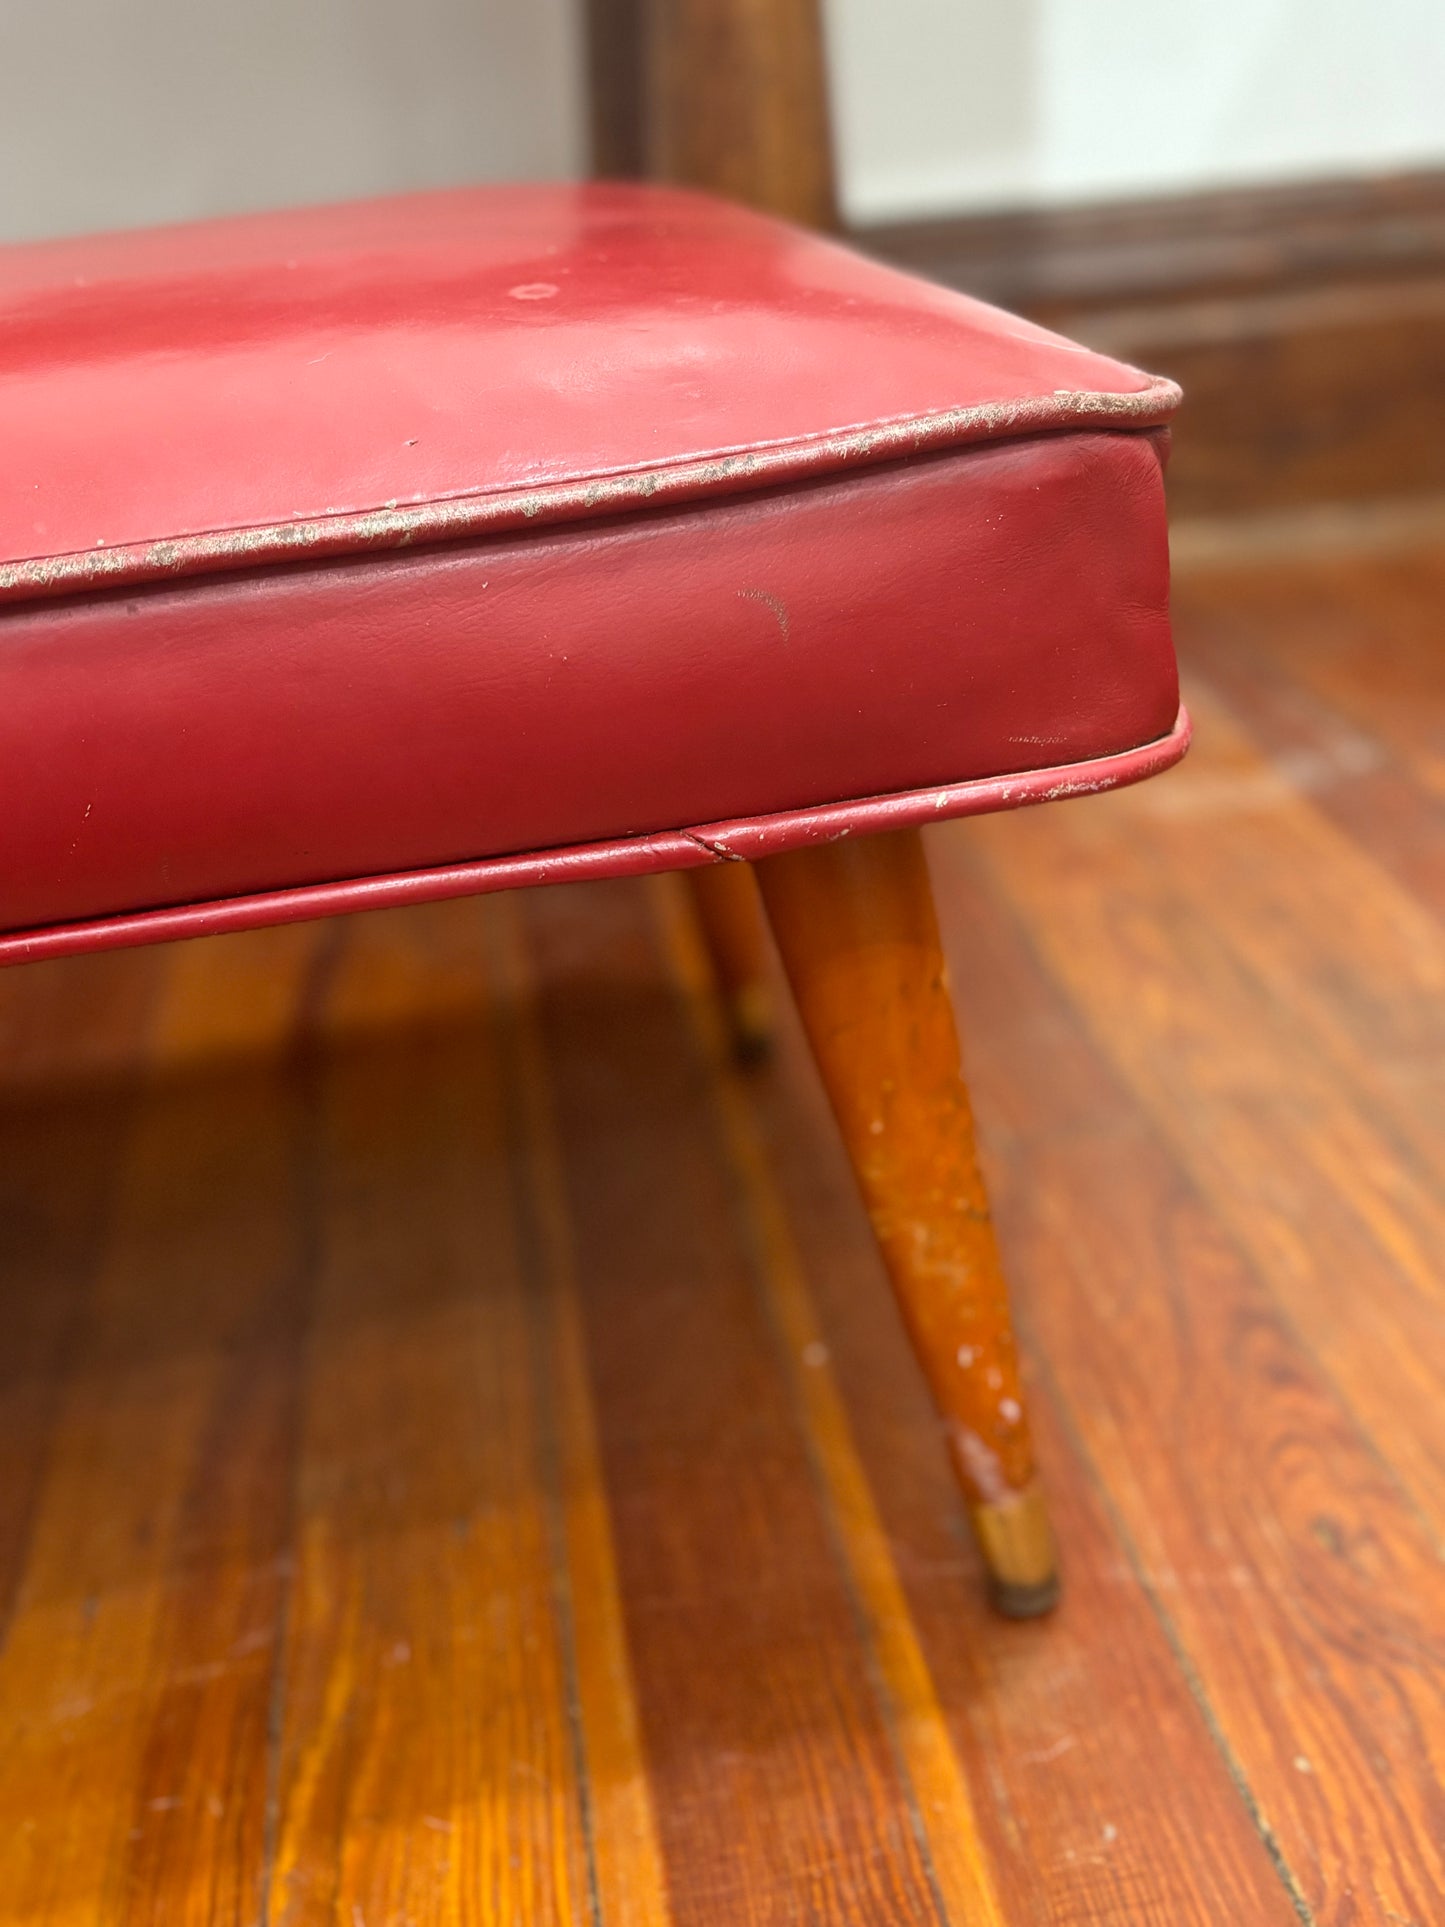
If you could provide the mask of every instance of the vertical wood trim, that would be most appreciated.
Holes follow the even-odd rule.
[[[590,163],[592,175],[605,178],[638,178],[646,172],[643,105],[643,10],[647,0],[586,0],[584,20],[590,131]]]
[[[819,0],[587,0],[586,25],[593,173],[604,176],[653,178],[709,190],[807,225],[830,229],[838,224],[825,52]]]
[[[827,82],[819,0],[646,0],[644,59],[647,170],[651,177],[707,189],[811,227],[837,226]]]

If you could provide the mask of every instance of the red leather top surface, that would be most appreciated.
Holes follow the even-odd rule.
[[[1168,418],[1178,391],[1012,317],[732,206],[665,189],[591,184],[466,190],[0,250],[0,596],[11,600],[186,572],[390,546],[660,505],[662,500],[744,490],[933,448],[1070,426],[1142,426]]]

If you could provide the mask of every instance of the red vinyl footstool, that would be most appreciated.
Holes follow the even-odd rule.
[[[1039,1611],[1054,1595],[1053,1549],[1035,1478],[1001,1276],[976,1163],[918,824],[1129,783],[1177,760],[1187,743],[1169,631],[1162,453],[1177,390],[1017,319],[736,207],[668,189],[587,186],[468,190],[0,250],[0,961],[10,962],[568,878],[723,865],[700,897],[724,963],[752,863],[902,1307],[937,1399],[1000,1605]]]

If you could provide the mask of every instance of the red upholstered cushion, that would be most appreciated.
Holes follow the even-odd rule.
[[[726,205],[662,189],[553,187],[460,192],[0,250],[0,931],[0,955],[14,956],[595,868],[691,862],[869,823],[1004,803],[1069,783],[1119,781],[1179,753],[1157,429],[1178,400],[1175,390],[1005,315]]]

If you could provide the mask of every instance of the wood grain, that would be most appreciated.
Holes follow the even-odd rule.
[[[16,972],[0,984],[0,1059],[6,1070],[0,1107],[0,1350],[0,1434],[5,1475],[0,1481],[0,1641],[13,1603],[63,1377],[81,1330],[84,1304],[98,1263],[133,1103],[133,1085],[124,1077],[141,1050],[157,979],[154,957],[139,957],[129,970],[107,969],[104,960],[86,958],[56,972]]]
[[[1188,630],[1192,674],[1236,720],[1247,719],[1249,733],[1282,778],[1438,919],[1445,911],[1445,798],[1432,794],[1412,772],[1409,745],[1392,745],[1380,734],[1378,715],[1367,715],[1353,676],[1330,672],[1331,634],[1344,635],[1336,618],[1353,607],[1354,629],[1363,643],[1376,639],[1372,588],[1393,582],[1393,569],[1368,558],[1318,564],[1311,574],[1337,591],[1316,602],[1261,608],[1261,586],[1248,571],[1219,567],[1184,572],[1178,593]],[[1409,625],[1433,619],[1439,584],[1417,576]],[[1432,705],[1428,674],[1419,698],[1428,719]]]
[[[1441,588],[1440,543],[1410,553],[1380,556],[1344,554],[1320,560],[1292,596],[1271,571],[1221,569],[1196,574],[1186,582],[1189,604],[1201,632],[1201,646],[1213,646],[1229,599],[1244,607],[1231,629],[1230,653],[1236,654],[1262,632],[1267,636],[1266,657],[1300,694],[1324,703],[1367,739],[1362,754],[1396,765],[1432,797],[1445,800],[1445,753],[1439,717],[1441,681],[1438,617]]]
[[[294,1350],[287,1342],[300,1272],[293,1111],[269,1050],[285,1042],[316,931],[259,934],[239,950],[268,958],[267,980],[281,987],[249,1024],[230,1011],[226,1027],[256,1054],[218,1091],[206,1074],[159,1075],[137,1095],[115,1181],[111,1214],[52,1425],[0,1670],[0,1829],[4,1917],[24,1923],[148,1919],[161,1890],[172,1920],[239,1919],[256,1908],[262,1869],[266,1783],[265,1740],[281,1589]],[[155,1057],[204,1058],[215,1006],[193,994],[211,959],[202,945],[167,958]]]
[[[1258,786],[1263,771],[1201,701],[1206,730],[1186,776],[1151,804],[1142,792],[1075,813],[1042,844],[1032,822],[989,825],[977,842],[1000,851],[990,876],[1020,911],[1047,912],[1051,966],[1066,974],[1167,1139],[1179,1147],[1212,1202],[1296,1319],[1308,1321],[1316,1348],[1347,1385],[1354,1407],[1424,1508],[1445,1528],[1439,1502],[1442,1442],[1408,1418],[1412,1398],[1439,1396],[1444,1363],[1436,1337],[1443,1290],[1438,1255],[1445,1234],[1437,1105],[1440,1020],[1430,992],[1445,981],[1445,949],[1439,928],[1280,785]],[[1306,896],[1315,910],[1316,973],[1300,967]],[[1361,1029],[1382,1046],[1386,1012],[1396,1061],[1362,1046]],[[1232,789],[1240,805],[1220,813],[1213,800]]]
[[[668,990],[643,892],[614,885],[529,894],[523,905],[562,1142],[581,1303],[641,1720],[675,1920],[765,1921],[789,1910],[818,1922],[936,1922],[939,1913],[849,1599],[745,1251],[740,1246],[708,1111],[707,1090]]]
[[[916,829],[800,849],[761,863],[758,880],[795,1002],[846,1146],[893,1289],[935,1399],[999,1608],[1015,1617],[1031,1617],[1057,1602],[1055,1550],[1036,1470],[1004,1273],[975,1147],[974,1129],[922,839]]]
[[[490,961],[515,1151],[512,1162],[524,1251],[531,1259],[534,1312],[545,1380],[548,1386],[556,1580],[573,1652],[573,1689],[587,1789],[590,1864],[596,1916],[619,1927],[661,1927],[671,1918],[612,1537],[610,1509],[601,1474],[571,1222],[567,1209],[564,1165],[521,914],[514,899],[486,903]]]
[[[707,1073],[710,1105],[737,1181],[738,1203],[785,1373],[883,1691],[885,1717],[947,1918],[987,1924],[1004,1920],[993,1867],[982,1841],[977,1805],[940,1714],[937,1697],[830,1362],[829,1349],[783,1200],[771,1178],[763,1140],[745,1087],[733,1069],[727,1036],[689,919],[680,914],[676,890],[661,882],[653,894],[662,942],[687,1014],[692,1043]]]
[[[997,1178],[1001,1223],[1039,1300],[1026,1329],[1046,1337],[1051,1370],[1136,1552],[1141,1579],[1194,1679],[1233,1770],[1249,1789],[1294,1891],[1316,1921],[1350,1921],[1363,1892],[1379,1917],[1429,1918],[1428,1894],[1440,1876],[1433,1826],[1440,1795],[1440,1570],[1437,1545],[1313,1353],[1314,1323],[1302,1335],[1168,1149],[1155,1116],[1136,1107],[1079,1015],[1039,967],[1036,926],[1012,920],[954,869],[947,899],[970,930],[972,966],[960,965],[977,1010],[975,1073],[981,1103],[998,1106],[1006,1155]]]
[[[1381,1917],[1426,1918],[1443,1874],[1432,1842],[1440,1798],[1440,1526],[1437,1459],[1419,1415],[1439,1402],[1438,1285],[1442,1240],[1427,1107],[1399,1100],[1386,1053],[1406,1049],[1438,1071],[1439,1031],[1421,1033],[1439,960],[1440,927],[1315,813],[1205,701],[1200,754],[1174,789],[1088,805],[1053,827],[1019,819],[948,839],[951,906],[964,899],[963,849],[991,897],[1005,903],[1144,1113],[1115,1153],[1106,1092],[1069,1093],[1070,1055],[1050,1050],[1037,1091],[1091,1125],[1093,1155],[1072,1186],[1030,1140],[1018,1153],[1031,1198],[1049,1197],[1060,1220],[1048,1239],[1052,1354],[1062,1378],[1078,1379],[1098,1338],[1077,1323],[1093,1273],[1096,1311],[1126,1322],[1132,1348],[1156,1298],[1139,1298],[1132,1279],[1175,1276],[1185,1256],[1210,1274],[1173,1314],[1180,1362],[1170,1377],[1161,1340],[1143,1345],[1164,1453],[1149,1450],[1137,1407],[1111,1431],[1104,1473],[1148,1559],[1168,1577],[1162,1599],[1245,1779],[1275,1786],[1267,1808],[1275,1842],[1316,1919],[1354,1919],[1350,1865],[1372,1867],[1368,1891]],[[1177,1500],[1132,1489],[1139,1474],[1199,1461],[1200,1447],[1181,1449],[1180,1423],[1202,1398],[1197,1437],[1214,1452],[1244,1448],[1202,1511],[1221,1564],[1252,1602],[1230,1631],[1197,1605],[1197,1582],[1160,1538],[1179,1516]],[[1168,1262],[1130,1254],[1124,1230],[1148,1193],[1149,1137],[1170,1146],[1201,1197],[1155,1215],[1170,1237]],[[1113,1349],[1077,1393],[1081,1428],[1121,1401],[1130,1381]],[[999,1046],[994,1092],[1018,1091],[1028,1040],[1013,1029]],[[1289,1664],[1299,1679],[1261,1719],[1257,1677],[1284,1678]],[[1110,1199],[1109,1235],[1086,1245],[1080,1235],[1099,1199]],[[1321,1810],[1339,1814],[1333,1853],[1320,1835]],[[1017,1003],[1021,964],[1016,943],[1006,995]]]
[[[1066,1426],[1051,1373],[1042,1372],[1048,1330],[1026,1317],[1031,1406],[1063,1547],[1068,1589],[1059,1612],[1045,1627],[1011,1627],[985,1609],[973,1565],[965,1511],[942,1458],[916,1421],[922,1393],[918,1369],[882,1294],[880,1268],[796,1020],[779,1027],[781,1079],[746,1086],[758,1163],[773,1187],[774,1208],[791,1224],[806,1282],[818,1301],[819,1337],[840,1387],[946,1727],[969,1776],[1009,1920],[1081,1918],[1151,1922],[1294,1919],[1290,1898],[1271,1867],[1144,1586],[1132,1573],[1134,1554],[1086,1450]],[[949,916],[954,975],[980,1035],[991,1035],[992,1009],[976,998],[979,931]],[[1001,1190],[1005,1251],[1025,1315],[1040,1285],[1026,1249],[1013,1234],[1009,1189]],[[968,1052],[971,1079],[989,1097],[976,1049]],[[1036,1031],[1037,1006],[1026,1005],[1019,1022]],[[1045,1058],[1055,1041],[1047,1031],[1037,1042]],[[991,1159],[991,1186],[1008,1174]]]
[[[296,1451],[295,1575],[286,1626],[269,1911],[286,1923],[447,1921],[476,1908],[496,1923],[583,1922],[590,1908],[579,1771],[568,1708],[565,1627],[558,1612],[528,1312],[507,1202],[499,1076],[487,1030],[483,962],[474,916],[363,920],[349,925],[320,1023],[329,1049],[317,1072],[315,1301],[306,1346],[306,1409]]]

